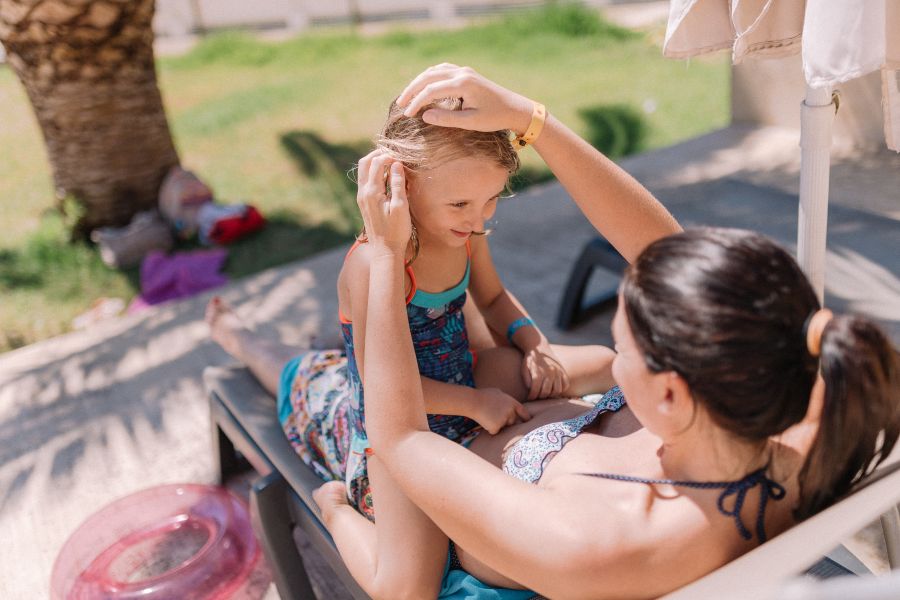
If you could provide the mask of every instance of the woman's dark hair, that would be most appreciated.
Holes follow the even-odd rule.
[[[876,467],[890,453],[900,432],[900,362],[883,331],[863,317],[836,315],[823,330],[820,358],[813,357],[806,347],[806,321],[820,306],[811,286],[791,255],[761,234],[741,230],[708,228],[689,230],[652,243],[627,270],[622,286],[623,306],[634,338],[651,372],[675,371],[687,382],[694,396],[718,425],[749,440],[761,440],[780,433],[804,419],[819,368],[825,383],[825,396],[819,429],[799,476],[801,499],[794,516],[802,520],[830,504]]]

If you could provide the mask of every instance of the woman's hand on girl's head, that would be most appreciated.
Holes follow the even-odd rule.
[[[363,220],[368,240],[375,247],[380,247],[395,253],[404,254],[411,235],[411,221],[406,193],[406,183],[403,165],[390,157],[381,150],[377,149],[360,160],[358,168],[358,186],[357,201]],[[388,184],[391,193],[388,197]]]
[[[456,97],[462,98],[463,110],[430,109],[423,114],[423,118],[428,124],[480,131],[496,131],[507,129],[522,135],[529,127],[534,104],[526,98],[502,87],[482,76],[472,69],[448,63],[444,63],[429,68],[416,77],[404,90],[396,101],[399,106],[404,107],[406,116],[413,116],[430,103],[443,98]]]

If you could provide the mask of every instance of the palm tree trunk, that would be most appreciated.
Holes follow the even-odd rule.
[[[71,195],[85,207],[75,233],[84,234],[97,226],[126,224],[134,213],[156,205],[159,186],[168,169],[179,162],[170,133],[157,83],[152,45],[154,0],[0,0],[0,39],[7,52],[7,60],[24,85],[45,139],[59,200]]]

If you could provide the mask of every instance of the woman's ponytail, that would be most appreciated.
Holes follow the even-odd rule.
[[[821,332],[820,359],[821,375],[825,384],[824,400],[818,432],[799,476],[801,500],[795,512],[795,518],[804,519],[823,509],[850,490],[855,483],[868,474],[891,453],[900,432],[900,360],[883,332],[868,320],[845,315],[832,318]]]

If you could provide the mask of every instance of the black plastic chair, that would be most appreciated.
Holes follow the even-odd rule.
[[[615,304],[618,289],[617,285],[604,290],[585,304],[584,297],[590,277],[597,268],[603,268],[620,278],[628,263],[607,240],[598,236],[585,245],[571,272],[563,294],[557,317],[557,326],[564,331],[570,329],[591,315],[602,311]]]

